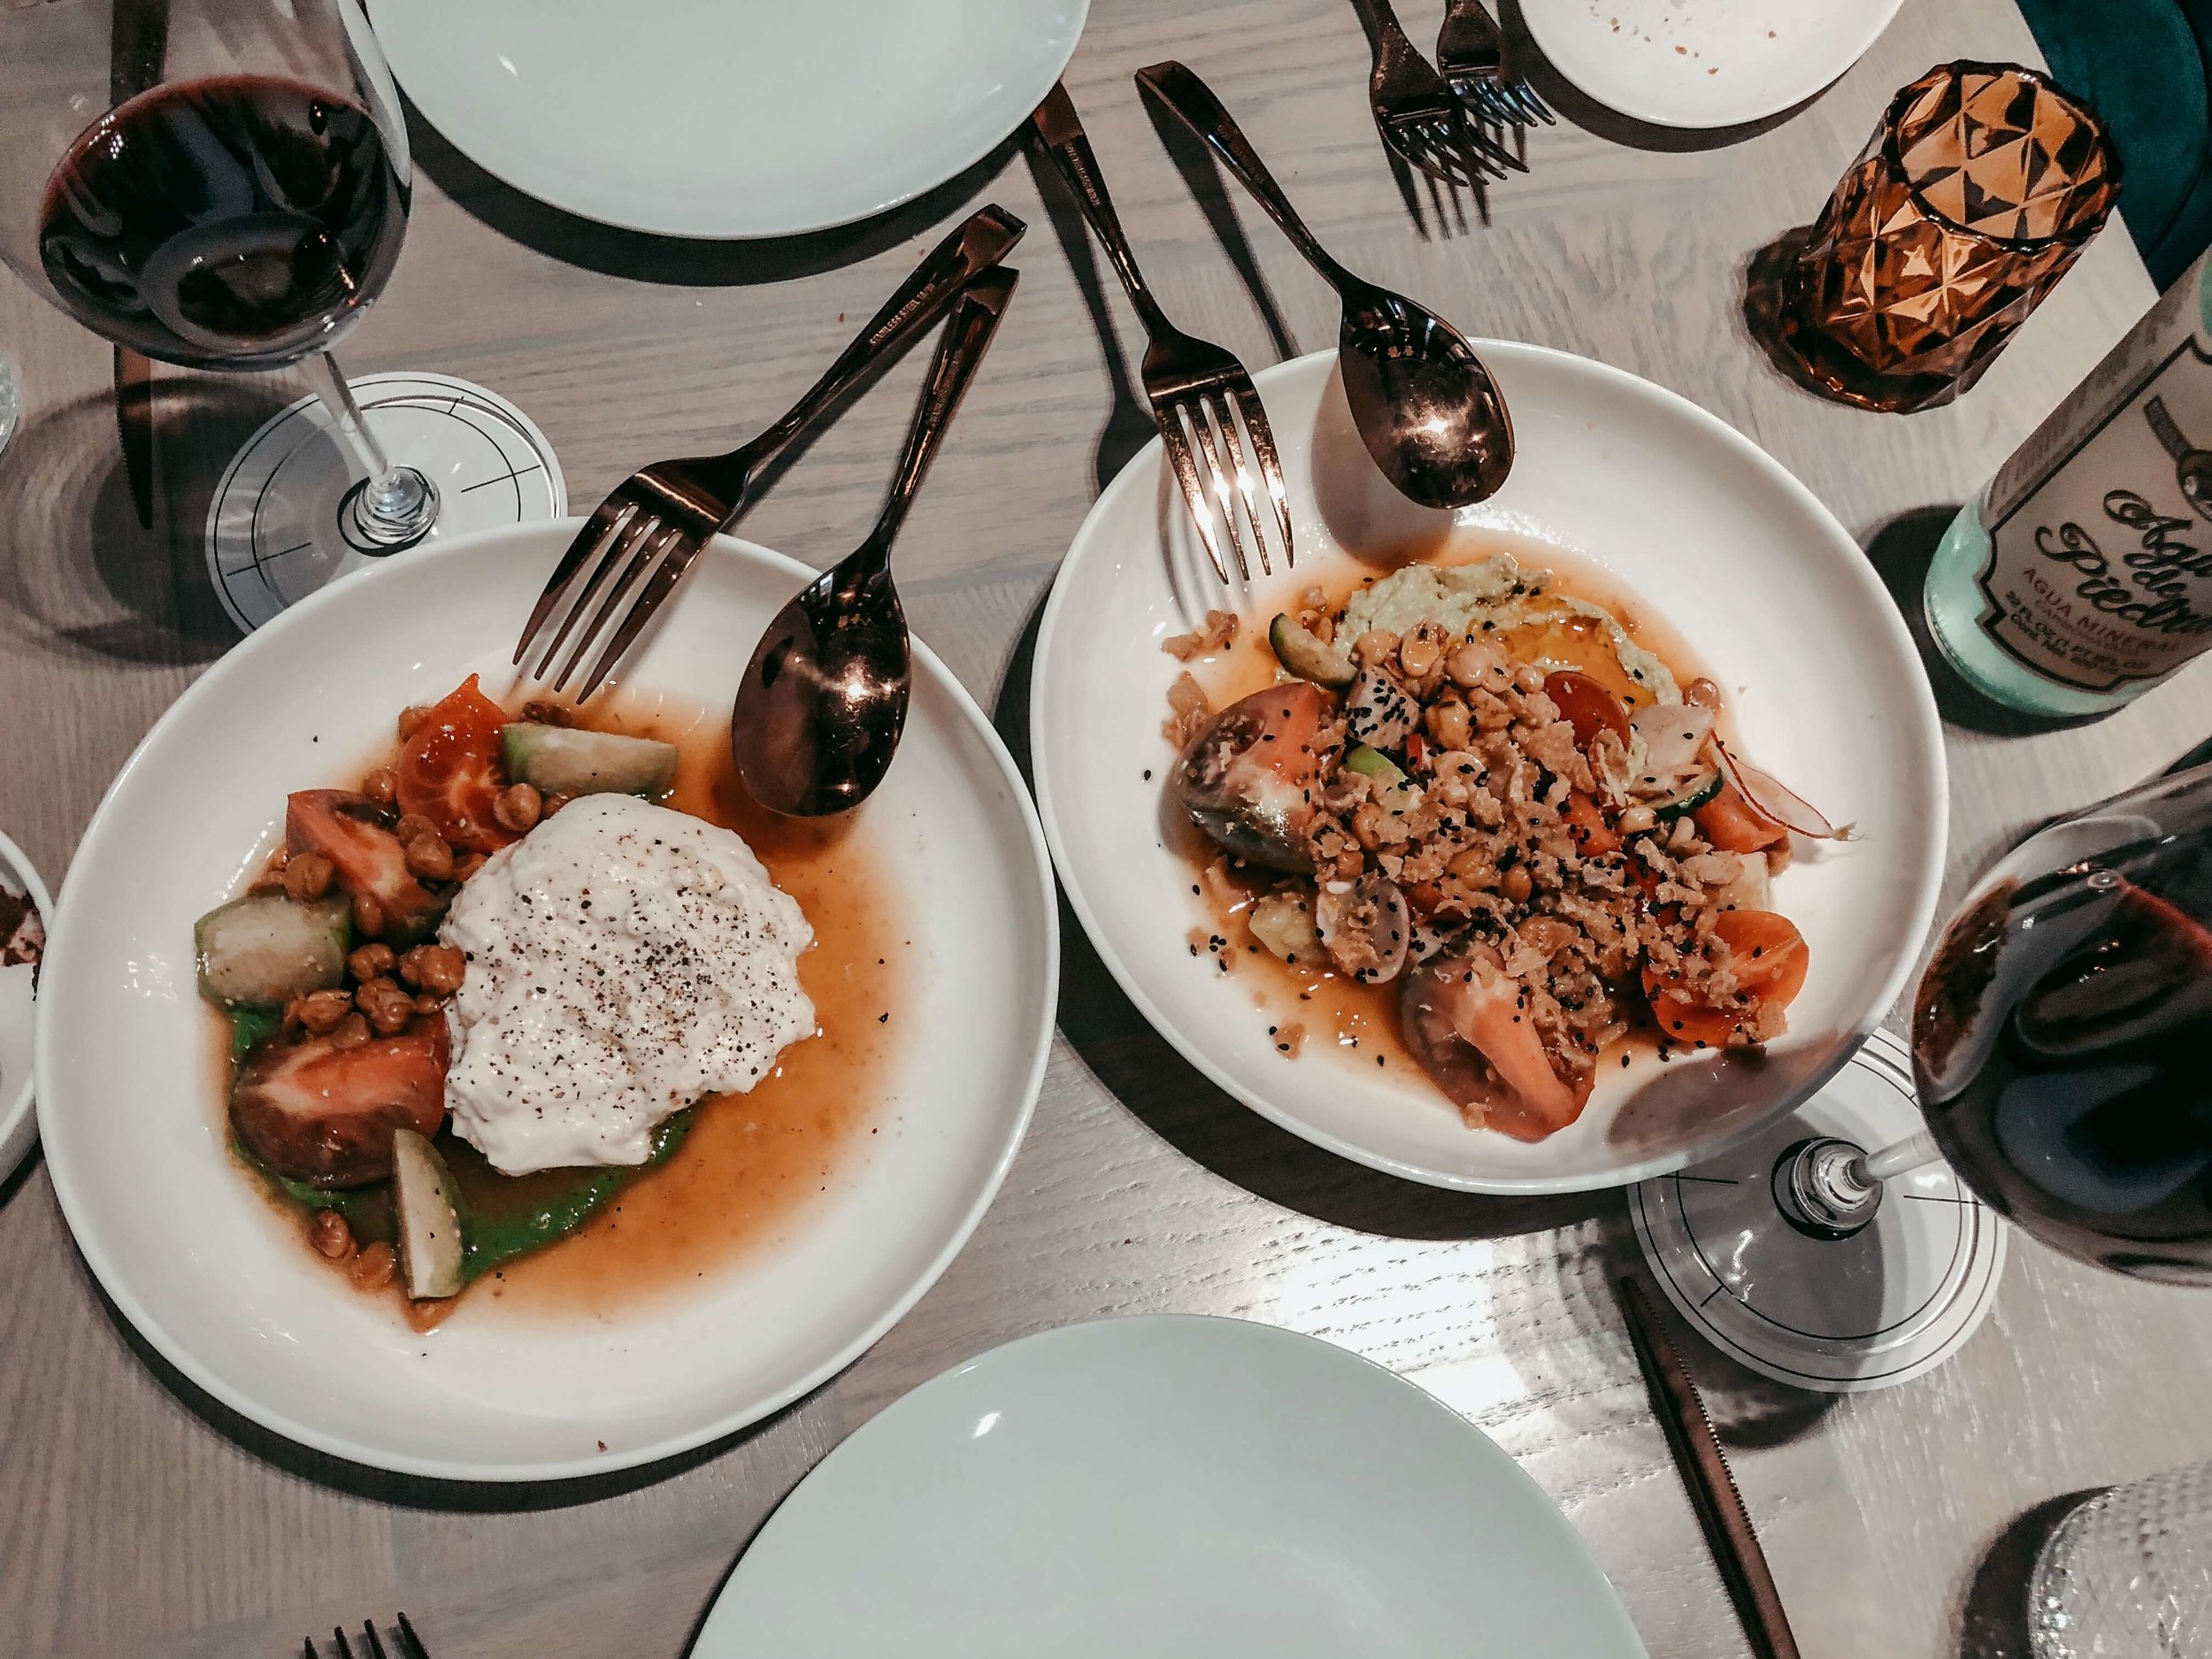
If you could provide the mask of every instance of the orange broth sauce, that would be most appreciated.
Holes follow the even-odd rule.
[[[427,1330],[481,1297],[531,1315],[605,1317],[711,1278],[781,1240],[879,1126],[873,1120],[892,1091],[906,1007],[902,961],[911,951],[903,902],[864,823],[781,818],[754,803],[734,772],[725,719],[673,697],[627,692],[605,698],[580,725],[672,742],[680,751],[674,786],[664,804],[736,832],[808,918],[816,941],[799,960],[800,980],[816,1008],[816,1033],[785,1050],[769,1074],[749,1093],[710,1096],[693,1109],[688,1133],[664,1163],[641,1174],[574,1233],[493,1270],[448,1302],[409,1302],[396,1288],[373,1292],[398,1298],[415,1327]],[[216,1015],[219,1110],[230,1087],[229,1025]],[[293,1220],[305,1213],[247,1164],[257,1185]],[[370,759],[360,772],[390,763],[396,750]]]
[[[1204,918],[1190,938],[1194,954],[1214,957],[1217,972],[1247,984],[1279,1049],[1293,1055],[1326,1049],[1349,1065],[1426,1079],[1399,1033],[1399,985],[1358,983],[1336,971],[1325,953],[1313,964],[1286,962],[1253,938],[1244,918],[1252,902],[1294,878],[1232,864],[1215,872],[1223,852],[1171,803],[1164,813],[1172,847],[1192,867],[1192,894]],[[1440,553],[1424,554],[1421,563],[1454,566],[1509,552],[1526,572],[1549,572],[1552,590],[1608,610],[1632,641],[1658,658],[1683,686],[1709,673],[1682,635],[1607,572],[1548,544],[1499,532],[1456,532]],[[1631,678],[1597,626],[1585,618],[1500,631],[1488,635],[1514,661],[1589,673],[1632,710],[1650,699],[1650,693]],[[1262,624],[1244,626],[1227,649],[1194,663],[1190,669],[1216,710],[1276,683],[1283,675]],[[1362,557],[1377,573],[1320,581],[1330,611],[1340,611],[1356,591],[1411,561],[1370,554]],[[1658,1047],[1656,1026],[1617,1040],[1600,1058],[1601,1073],[1630,1050],[1650,1051]]]

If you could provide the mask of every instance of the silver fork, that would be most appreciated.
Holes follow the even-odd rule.
[[[1371,42],[1374,58],[1370,84],[1371,107],[1382,141],[1402,162],[1435,179],[1479,192],[1487,178],[1504,179],[1509,171],[1526,171],[1517,155],[1479,127],[1443,77],[1414,47],[1386,0],[1352,0]]]
[[[1263,573],[1272,574],[1271,558],[1258,496],[1266,495],[1287,567],[1294,566],[1294,549],[1283,475],[1272,434],[1253,381],[1239,360],[1223,348],[1180,332],[1168,320],[1145,281],[1118,219],[1075,107],[1064,87],[1057,84],[1032,115],[1035,129],[1104,248],[1148,334],[1141,376],[1165,451],[1210,560],[1225,586],[1230,580],[1215,512],[1216,502],[1240,580],[1251,580],[1236,507],[1241,503]],[[1257,466],[1248,466],[1238,440],[1239,415]],[[1202,480],[1197,453],[1205,457]]]
[[[403,1611],[397,1616],[396,1643],[400,1659],[431,1659],[431,1655]],[[373,1622],[363,1621],[366,1659],[389,1659],[389,1655]],[[343,1629],[333,1627],[333,1652],[335,1659],[357,1659]],[[303,1640],[304,1659],[319,1659],[312,1638]]]
[[[1455,95],[1480,117],[1502,126],[1521,128],[1533,119],[1555,125],[1555,116],[1509,59],[1505,34],[1481,0],[1449,0],[1437,46],[1437,63]]]
[[[1024,222],[995,204],[979,211],[934,249],[799,402],[760,437],[723,456],[661,460],[634,473],[607,495],[565,550],[525,624],[513,659],[523,666],[567,593],[568,602],[535,664],[534,675],[563,689],[627,599],[629,603],[580,684],[578,701],[588,700],[672,592],[705,543],[743,510],[765,465],[832,408],[884,357],[897,349],[945,310],[974,276],[1002,257],[1024,234]],[[572,634],[574,645],[555,667]]]

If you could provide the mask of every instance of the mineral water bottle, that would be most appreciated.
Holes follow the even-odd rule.
[[[1998,702],[2044,716],[2075,716],[2108,711],[2131,700],[2212,643],[2212,253],[2186,273],[2012,457],[1950,526],[1927,572],[1924,602],[1930,630],[1947,659],[1971,685]]]

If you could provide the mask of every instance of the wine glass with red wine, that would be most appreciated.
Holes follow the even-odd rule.
[[[318,585],[340,565],[412,547],[441,523],[441,488],[455,488],[454,462],[438,432],[419,421],[372,425],[329,353],[384,289],[400,254],[410,204],[411,167],[396,91],[357,0],[50,0],[0,11],[0,257],[81,322],[120,347],[190,369],[242,372],[298,365],[310,375],[326,419],[296,406],[288,434],[257,434],[250,522],[224,523],[220,491],[209,534],[242,535],[257,572],[275,549],[256,533],[279,524],[276,539],[305,534],[311,542],[281,549],[296,565],[292,588]],[[318,466],[296,446],[321,445],[329,500],[314,507],[287,495],[315,495]],[[406,436],[422,454],[392,454],[388,434]]]
[[[2162,778],[2037,831],[1982,878],[1941,937],[1916,995],[1911,1052],[1925,1131],[1870,1156],[1844,1141],[1809,1141],[1776,1177],[1776,1197],[1793,1221],[1845,1233],[1866,1222],[1889,1179],[1942,1157],[1993,1209],[2045,1243],[2087,1263],[2154,1280],[2212,1285],[2212,764]]]

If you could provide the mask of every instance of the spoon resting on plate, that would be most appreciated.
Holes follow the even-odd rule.
[[[888,566],[892,543],[1015,288],[1018,273],[1002,265],[980,273],[964,288],[933,361],[886,503],[873,528],[855,552],[796,594],[773,618],[753,652],[733,705],[732,749],[744,786],[760,804],[786,816],[817,817],[848,810],[865,799],[882,780],[900,740],[910,699],[911,671],[908,624]]]
[[[1195,73],[1171,59],[1138,72],[1136,81],[1208,145],[1258,201],[1300,252],[1337,292],[1342,305],[1339,357],[1348,403],[1363,444],[1385,476],[1407,497],[1426,507],[1452,510],[1487,499],[1503,485],[1512,463],[1515,440],[1504,399],[1468,342],[1448,322],[1402,295],[1368,282],[1342,267],[1315,239],[1224,105]]]

